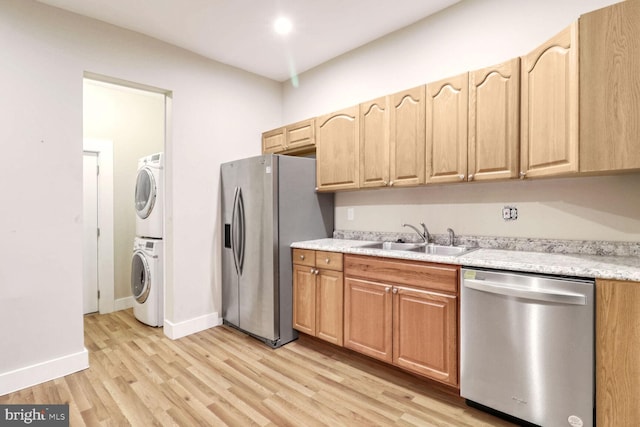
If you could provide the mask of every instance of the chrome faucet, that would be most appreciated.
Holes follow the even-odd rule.
[[[447,231],[449,235],[449,246],[454,246],[455,242],[455,234],[453,229],[449,228],[447,228]]]
[[[413,229],[422,239],[424,242],[428,244],[430,239],[430,235],[426,226],[424,222],[419,223],[423,227],[423,232],[421,232],[414,226],[410,224],[402,224],[403,227],[409,227]]]

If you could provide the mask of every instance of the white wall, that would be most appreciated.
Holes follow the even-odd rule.
[[[167,243],[175,257],[168,260],[166,319],[176,324],[215,315],[220,308],[218,208],[219,163],[260,153],[260,132],[281,123],[281,86],[274,82],[206,59],[150,38],[40,4],[32,0],[3,0],[0,4],[0,50],[3,57],[0,78],[4,84],[0,102],[3,124],[0,128],[0,193],[3,199],[0,208],[0,394],[55,376],[54,370],[30,378],[29,373],[38,371],[36,364],[54,364],[56,359],[83,352],[82,299],[82,84],[85,71],[164,89],[172,93],[172,119],[169,137],[167,174],[172,180],[167,197]],[[80,359],[69,366],[68,372],[84,367]]]
[[[570,24],[582,14],[616,2],[612,0],[566,0],[562,1],[496,0],[465,0],[433,16],[351,52],[301,75],[298,88],[285,83],[283,108],[284,124],[326,113],[377,97],[504,61],[525,54]],[[462,234],[573,239],[640,241],[640,195],[637,190],[640,178],[637,174],[624,176],[520,181],[496,183],[430,186],[412,189],[368,190],[336,194],[336,229],[400,232],[402,223],[425,221],[433,233],[444,234],[448,226]],[[501,220],[501,207],[514,204],[519,210],[520,218],[513,223]],[[353,221],[347,220],[347,211],[352,208],[355,216]]]
[[[86,79],[83,85],[83,138],[112,140],[113,144],[114,165],[113,169],[114,249],[114,298],[121,299],[131,296],[130,279],[133,242],[136,234],[136,214],[133,204],[137,174],[137,162],[139,158],[164,150],[165,112],[165,102],[163,94],[135,89]]]

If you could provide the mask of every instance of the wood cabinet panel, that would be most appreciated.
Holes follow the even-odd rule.
[[[521,175],[528,177],[546,176],[570,173],[578,171],[578,95],[578,25],[575,23],[527,55],[522,58],[521,101]]]
[[[269,153],[276,153],[281,152],[285,150],[285,141],[284,128],[280,128],[269,131],[262,133],[262,151],[264,154]]]
[[[457,182],[466,180],[467,168],[468,109],[468,72],[464,74],[435,82],[426,85],[426,183]]]
[[[343,257],[342,253],[332,252],[317,251],[315,255],[315,264],[317,268],[322,269],[341,271],[343,270]]]
[[[470,89],[469,98],[469,129],[468,152],[468,180],[478,180],[505,179],[518,177],[519,167],[520,117],[519,113],[520,93],[520,58],[479,70],[470,73],[469,82]]]
[[[345,286],[344,303],[345,307],[344,346],[377,359],[392,363],[392,301],[391,286],[364,280],[345,277],[344,282]]]
[[[299,331],[312,335],[316,335],[316,276],[313,268],[302,265],[294,265],[293,268],[293,328]]]
[[[316,293],[316,336],[331,343],[342,346],[343,342],[343,275],[340,271],[326,270],[320,270],[316,283],[317,288]]]
[[[292,253],[293,265],[293,327],[297,330],[341,346],[343,345],[343,306],[344,296],[342,267],[343,269],[342,253],[309,250],[295,248]]]
[[[400,260],[357,255],[347,255],[344,259],[344,269],[345,275],[401,285],[410,285],[440,291],[456,293],[458,289],[458,267],[444,264],[435,264],[419,261]]]
[[[294,248],[292,254],[292,260],[293,264],[297,264],[302,265],[313,267],[316,265],[316,252],[313,250]]]
[[[346,109],[316,118],[316,132],[317,186],[319,191],[330,191],[359,188],[359,109],[357,105]]]
[[[640,72],[640,1],[624,1],[580,17],[580,170],[584,172],[595,172],[640,169]]]
[[[600,426],[635,426],[640,418],[640,407],[637,403],[637,398],[640,394],[640,313],[640,283],[609,280],[596,280],[596,289],[596,424]]]
[[[393,292],[394,333],[393,340],[393,358],[394,364],[417,373],[454,385],[458,383],[457,372],[457,300],[455,296],[434,293],[413,288],[401,287],[394,287]]]
[[[389,118],[388,97],[382,97],[360,105],[360,188],[388,186],[389,181]]]
[[[390,96],[390,132],[389,136],[390,152],[389,158],[390,170],[390,185],[399,186],[419,185],[425,182],[425,152],[426,146],[425,137],[425,86],[421,86],[400,92]]]
[[[303,151],[310,152],[315,151],[315,131],[314,120],[310,119],[292,124],[285,127],[286,150],[290,153]]]

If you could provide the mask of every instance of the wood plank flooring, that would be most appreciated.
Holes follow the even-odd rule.
[[[70,404],[70,426],[139,426],[162,425],[197,426],[506,426],[511,424],[466,406],[459,397],[445,392],[431,383],[364,357],[304,336],[276,351],[233,329],[221,326],[173,341],[165,337],[161,329],[147,327],[135,320],[131,309],[106,315],[85,315],[85,344],[90,356],[90,369],[0,397],[0,404]]]

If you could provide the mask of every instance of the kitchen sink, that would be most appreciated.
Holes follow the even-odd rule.
[[[399,250],[403,251],[410,250],[417,250],[424,246],[424,244],[414,243],[387,242],[376,242],[378,243],[373,243],[360,246],[357,247],[362,248],[372,249],[395,250]]]
[[[464,246],[449,246],[443,245],[430,244],[426,245],[421,245],[418,247],[407,249],[416,252],[422,252],[428,254],[440,255],[451,256],[455,256],[460,255],[475,249],[470,247]]]
[[[385,242],[377,242],[358,246],[359,248],[376,249],[388,250],[407,251],[419,252],[427,254],[450,256],[455,256],[460,255],[475,249],[467,246],[450,246],[433,244],[415,243]]]

